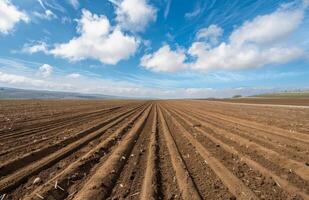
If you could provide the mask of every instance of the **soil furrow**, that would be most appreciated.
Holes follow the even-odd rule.
[[[164,137],[162,124],[160,122],[158,118],[158,164],[157,162],[158,170],[158,199],[180,200],[181,199],[180,190],[176,181],[176,177],[175,172],[173,169],[172,161],[170,157],[168,148]]]
[[[142,185],[143,181],[143,177],[145,174],[145,167],[147,164],[147,157],[148,151],[147,147],[149,144],[149,139],[151,134],[154,117],[155,109],[154,111],[155,105],[153,108],[146,122],[144,127],[135,143],[135,144],[128,158],[124,167],[121,172],[113,189],[110,195],[107,199],[109,200],[122,199],[138,199],[141,192]]]
[[[157,116],[157,106],[155,106],[154,112],[154,116],[152,124],[152,128],[151,132],[150,141],[148,147],[148,152],[146,168],[145,175],[141,190],[140,197],[141,200],[151,200],[158,199],[158,185],[157,187],[158,181],[157,179],[158,175],[157,171],[158,167],[157,165],[158,159],[157,155],[158,151],[158,135],[157,137],[158,132],[157,127],[158,123]]]
[[[296,161],[285,156],[277,152],[267,148],[254,142],[254,141],[243,138],[229,132],[224,129],[217,127],[212,126],[207,123],[205,123],[204,119],[197,117],[196,118],[193,114],[189,117],[199,120],[199,123],[204,131],[206,128],[208,132],[214,132],[213,136],[218,137],[225,138],[225,140],[229,140],[234,143],[235,148],[239,148],[244,147],[241,149],[249,149],[254,152],[254,156],[260,155],[266,159],[276,163],[278,163],[278,165],[286,170],[288,174],[292,173],[292,172],[304,180],[309,183],[308,181],[309,179],[309,169],[305,164],[298,161]],[[178,111],[179,115],[183,115],[184,113]]]
[[[272,135],[276,135],[280,137],[288,139],[288,140],[297,142],[304,145],[308,148],[309,140],[309,135],[307,134],[299,133],[294,131],[293,134],[283,129],[277,127],[267,126],[266,126],[262,124],[251,121],[246,120],[224,115],[217,113],[213,113],[209,112],[205,113],[206,112],[200,113],[203,114],[216,118],[221,121],[225,121],[241,125],[242,126],[268,134]]]
[[[102,129],[101,131],[99,130],[103,128],[107,125],[120,117],[124,117],[122,115],[126,116],[134,112],[134,109],[130,109],[130,110],[110,116],[107,119],[92,127],[85,129],[69,138],[65,138],[65,139],[58,142],[59,143],[54,143],[46,146],[41,149],[28,153],[22,156],[15,159],[10,160],[7,162],[1,165],[0,166],[1,171],[0,172],[0,176],[4,176],[9,174],[27,165],[32,162],[36,161],[58,150],[59,150],[72,143],[77,142],[82,138],[83,138],[94,132],[102,132]]]
[[[244,129],[244,127],[237,125],[230,125],[230,123],[224,121],[224,123],[220,120],[213,119],[208,117],[207,114],[199,114],[199,112],[193,112],[186,109],[185,111],[191,115],[200,119],[206,120],[207,127],[214,128],[218,128],[225,131],[233,133],[234,135],[238,135],[243,138],[245,138],[250,141],[253,141],[258,144],[272,150],[278,152],[276,153],[282,154],[283,151],[289,159],[294,160],[298,162],[309,162],[308,156],[309,152],[308,150],[300,150],[300,147],[290,141],[281,141],[284,143],[278,142],[283,138],[278,138],[278,136],[266,136],[259,132],[251,129]]]
[[[16,160],[15,162],[9,163],[6,165],[2,166],[1,171],[4,175],[16,171],[16,172],[4,178],[0,181],[0,192],[6,192],[14,188],[19,184],[26,181],[29,177],[50,166],[62,159],[68,156],[83,146],[87,144],[91,141],[103,135],[106,130],[122,121],[126,116],[116,115],[118,116],[113,116],[108,120],[100,125],[100,126],[93,129],[88,129],[86,133],[81,137],[68,145],[53,153],[49,151],[42,153],[43,155],[40,160],[34,158],[29,155],[28,162],[31,165],[26,165],[25,160]],[[39,160],[36,162],[32,159]],[[130,111],[127,113],[129,114],[132,112]]]
[[[45,148],[46,144],[53,145],[51,144],[56,144],[60,142],[68,141],[72,138],[78,139],[80,132],[85,132],[85,127],[92,127],[101,126],[103,120],[103,122],[110,117],[106,115],[106,116],[102,117],[99,119],[95,120],[90,118],[88,123],[83,123],[79,126],[73,126],[68,133],[62,132],[57,133],[53,133],[53,131],[51,131],[52,135],[48,137],[41,136],[44,138],[40,140],[39,139],[32,136],[28,138],[28,142],[32,140],[32,142],[27,144],[27,140],[20,142],[19,143],[23,144],[20,146],[13,146],[15,147],[9,149],[5,152],[2,152],[6,154],[0,156],[0,160],[5,160],[8,158],[14,159],[12,158],[17,157],[20,155],[24,155],[29,152],[33,152],[41,148]],[[120,112],[111,113],[111,115],[114,115],[118,113],[122,113],[124,111],[120,111]],[[60,144],[57,146],[62,146],[66,144]],[[48,142],[51,141],[53,142]]]
[[[190,141],[181,134],[179,128],[171,121],[171,117],[167,115],[165,116],[168,125],[173,132],[171,132],[180,152],[189,172],[203,200],[204,199],[210,199],[208,200],[217,199],[234,199],[237,197],[232,194],[229,190],[220,179],[209,166],[205,160],[197,150],[196,147],[191,144]]]
[[[35,124],[31,124],[29,127],[25,127],[25,125],[22,129],[18,130],[12,129],[10,134],[6,134],[0,133],[0,141],[3,140],[12,139],[17,138],[18,139],[24,136],[27,136],[33,134],[37,132],[41,132],[47,129],[55,128],[56,129],[62,126],[64,126],[69,122],[76,119],[80,120],[85,117],[89,117],[99,115],[113,111],[121,108],[120,106],[116,106],[116,107],[109,108],[97,111],[93,111],[88,113],[84,113],[72,116],[64,117],[61,118],[56,120],[52,120],[42,123]]]
[[[127,122],[121,126],[116,130],[108,137],[102,141],[96,146],[89,151],[80,158],[71,164],[51,179],[42,185],[38,187],[32,192],[23,199],[27,200],[34,199],[39,199],[38,194],[45,198],[56,200],[60,200],[66,198],[78,190],[78,184],[81,185],[85,178],[85,174],[89,175],[91,171],[99,162],[108,157],[111,152],[112,147],[118,143],[121,139],[133,126],[138,118],[142,115],[146,108],[140,111]],[[56,182],[63,190],[54,187]]]
[[[201,199],[200,195],[197,190],[184,162],[181,156],[177,147],[164,118],[161,109],[159,109],[159,117],[160,123],[162,126],[163,134],[165,138],[170,156],[172,161],[173,168],[175,172],[177,183],[179,187],[181,196],[184,199]]]
[[[118,145],[118,146],[114,151],[110,157],[96,169],[95,173],[86,181],[84,185],[74,197],[74,200],[79,200],[90,199],[95,200],[104,199],[108,197],[120,173],[128,158],[135,143],[134,141],[138,138],[145,124],[150,112],[151,108],[150,106],[149,108],[143,115],[137,123],[124,138]]]
[[[72,118],[60,124],[51,122],[50,126],[42,128],[43,129],[37,130],[33,129],[26,133],[22,135],[20,135],[14,134],[12,137],[4,138],[6,142],[6,147],[9,147],[12,143],[13,145],[15,144],[22,140],[22,141],[26,140],[30,138],[33,139],[36,137],[42,137],[47,134],[52,132],[61,130],[62,129],[78,125],[78,124],[82,124],[88,121],[97,119],[111,112],[102,112],[102,113],[94,115],[89,115],[79,118],[74,119]],[[118,109],[114,111],[121,110],[119,109]]]
[[[189,199],[222,200],[250,199],[309,200],[309,138],[308,125],[309,109],[277,106],[260,106],[201,100],[47,100],[14,100],[10,101],[0,101],[0,200],[99,200],[103,199],[112,200],[149,200],[185,200]]]
[[[285,130],[290,133],[297,132],[308,134],[309,130],[308,122],[309,112],[308,114],[309,109],[291,108],[275,107],[271,106],[265,107],[251,105],[247,105],[229,104],[222,102],[207,101],[201,100],[197,100],[195,101],[179,101],[172,103],[180,107],[186,106],[193,107],[199,110],[203,110],[208,112],[215,113],[223,114],[223,115],[255,122],[263,125],[267,127],[277,127],[282,130]]]
[[[217,175],[222,181],[236,197],[238,199],[246,200],[251,199],[258,199],[256,195],[249,189],[221,163],[221,162],[211,155],[211,153],[202,145],[189,133],[187,132],[185,128],[181,126],[179,122],[174,119],[168,111],[166,111],[169,115],[170,116],[172,121],[177,127],[185,138],[190,141],[191,144],[195,147],[198,152],[203,158],[207,164]]]
[[[196,136],[199,141],[207,141],[204,139],[208,139],[220,148],[221,147],[228,152],[232,152],[231,153],[236,156],[231,156],[235,161],[242,165],[241,163],[246,163],[250,167],[249,171],[253,172],[252,169],[255,169],[262,174],[256,173],[256,178],[252,177],[253,178],[244,177],[249,174],[242,171],[239,172],[239,166],[231,169],[237,173],[238,173],[239,178],[246,178],[243,180],[247,180],[249,185],[253,183],[251,186],[253,191],[260,191],[256,194],[260,194],[259,197],[265,197],[270,193],[264,193],[268,190],[274,188],[269,192],[276,192],[272,194],[273,198],[275,196],[285,199],[289,198],[298,199],[302,199],[301,197],[307,200],[308,195],[298,188],[292,185],[287,181],[276,175],[272,172],[268,170],[261,165],[252,160],[247,156],[236,150],[232,147],[217,139],[208,133],[204,131],[199,127],[193,126],[195,125],[182,117],[174,113],[177,117],[181,119],[191,127],[197,131]],[[283,192],[282,189],[288,192],[289,194]],[[269,179],[265,178],[266,177],[270,177],[274,180]],[[219,149],[214,151],[214,153],[218,152]],[[227,156],[225,156],[225,160],[227,160]],[[262,187],[262,189],[258,189],[258,187]],[[200,123],[199,120],[195,122]],[[201,135],[197,133],[203,134]],[[240,170],[244,170],[243,168]],[[264,177],[260,175],[264,175]]]

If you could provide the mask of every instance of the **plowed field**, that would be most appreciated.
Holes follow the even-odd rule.
[[[38,200],[42,199],[57,200],[141,199],[145,200],[154,199],[225,199],[241,199],[245,200],[252,199],[309,199],[309,109],[305,107],[264,106],[198,100],[144,101],[109,101],[0,101],[0,200],[15,199]]]

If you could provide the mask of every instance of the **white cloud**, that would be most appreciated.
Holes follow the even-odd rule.
[[[200,29],[197,33],[196,35],[196,39],[199,40],[204,40],[210,43],[211,44],[216,44],[218,43],[218,39],[223,33],[223,29],[220,27],[216,25],[210,25],[209,27]]]
[[[191,12],[185,13],[185,18],[190,19],[195,17],[199,15],[202,11],[203,10],[199,7],[198,7]]]
[[[171,5],[172,1],[173,0],[166,0],[167,2],[166,1],[166,6],[164,12],[164,18],[166,19],[168,17]]]
[[[53,10],[57,10],[63,13],[67,13],[66,12],[65,8],[60,5],[62,4],[60,4],[55,0],[37,0],[38,2],[45,11],[48,7],[49,8]]]
[[[32,84],[30,85],[40,86],[41,83],[42,85],[42,81],[28,78],[24,76],[17,75],[4,73],[2,72],[0,72],[0,81],[3,82],[11,84],[28,83]]]
[[[47,64],[43,64],[43,65],[39,67],[39,74],[42,75],[43,78],[47,78],[47,77],[51,76],[51,75],[53,72],[53,67]]]
[[[210,49],[208,43],[198,42],[194,42],[188,52],[191,56],[195,56],[197,58],[195,62],[191,63],[191,69],[201,71],[206,71],[216,69],[241,69],[261,67],[268,64],[283,64],[298,58],[302,56],[303,53],[302,50],[296,47],[277,47],[261,48],[257,46],[248,44],[249,45],[243,45],[239,47],[224,43],[222,43],[217,47]]]
[[[37,18],[48,20],[57,19],[57,17],[51,10],[47,9],[44,13],[40,13],[35,11],[34,13],[33,11],[34,16],[39,17]]]
[[[66,76],[69,78],[76,79],[77,79],[81,77],[81,74],[77,73],[72,73]]]
[[[68,2],[75,8],[73,9],[78,9],[79,7],[79,0],[68,0]]]
[[[132,75],[125,75],[122,80],[104,79],[95,74],[84,72],[81,74],[78,72],[70,74],[62,70],[55,73],[47,79],[40,75],[35,67],[44,65],[41,63],[36,63],[23,60],[0,59],[0,61],[2,66],[0,72],[0,86],[33,89],[61,91],[92,93],[112,95],[137,98],[138,97],[169,98],[195,98],[218,97],[229,97],[237,94],[246,95],[250,95],[269,92],[278,91],[278,89],[266,88],[231,88],[219,89],[207,87],[208,81],[206,83],[198,78],[206,75],[197,74],[192,77],[191,75],[180,75],[177,80],[164,79],[160,78],[153,78],[148,76]],[[242,80],[256,79],[251,76],[247,79],[248,76],[244,74],[236,74],[230,72],[224,75],[219,73],[215,79],[220,78],[220,82],[222,78],[239,80],[239,75]],[[293,76],[297,77],[297,74],[292,74],[288,73],[276,74],[263,74],[262,77],[258,77],[259,80],[265,80],[268,78],[283,78]],[[189,82],[202,87],[195,87],[193,86],[186,88],[179,86]],[[211,74],[206,76],[207,80],[211,79]],[[37,73],[37,77],[33,75]],[[80,76],[74,74],[80,74]]]
[[[61,22],[62,24],[71,23],[72,22],[71,18],[65,16],[61,18]]]
[[[244,22],[241,26],[235,29],[230,35],[227,42],[218,43],[218,37],[222,35],[223,30],[216,25],[212,25],[206,28],[201,29],[196,35],[196,41],[192,43],[186,54],[182,53],[182,57],[176,62],[167,60],[174,63],[173,67],[169,64],[157,61],[162,54],[154,53],[157,56],[145,55],[151,62],[151,66],[144,61],[141,65],[154,71],[174,71],[188,69],[199,71],[219,70],[221,69],[228,70],[256,68],[271,64],[284,64],[303,57],[305,53],[298,43],[292,45],[287,43],[289,37],[301,24],[304,17],[304,13],[306,8],[302,5],[295,6],[286,6],[280,8],[276,11],[268,15],[258,16],[252,20]],[[190,63],[185,64],[184,60],[190,60]],[[170,53],[167,50],[166,54]]]
[[[0,72],[0,82],[3,83],[8,84],[8,86],[11,86],[25,88],[39,89],[43,90],[46,89],[57,90],[66,91],[70,90],[73,91],[73,87],[71,84],[67,83],[57,83],[43,80],[39,79],[36,79],[21,75],[12,74],[8,73]]]
[[[209,3],[206,1],[202,2],[197,2],[194,7],[194,9],[190,12],[185,13],[185,16],[184,17],[189,20],[194,18],[197,17],[198,17],[204,13],[207,7],[209,7]]]
[[[111,27],[108,19],[103,15],[99,16],[90,12],[86,10],[83,10],[82,18],[78,21],[78,25],[77,30],[80,35],[79,37],[75,37],[67,43],[57,44],[54,49],[52,49],[48,52],[54,55],[66,58],[72,61],[77,61],[90,58],[91,59],[99,60],[103,63],[110,64],[117,64],[121,60],[128,58],[135,53],[139,45],[139,40],[122,32],[119,28],[115,28]]]
[[[252,95],[270,92],[280,91],[280,89],[268,88],[228,88],[224,89],[204,88],[186,88],[164,89],[145,87],[126,82],[113,81],[97,79],[90,77],[86,77],[83,79],[71,79],[69,80],[65,77],[57,77],[55,80],[49,81],[31,78],[26,76],[0,72],[0,82],[6,84],[10,87],[19,87],[24,88],[45,90],[68,91],[72,92],[95,93],[109,95],[113,95],[125,97],[142,98],[148,97],[153,98],[197,98],[220,97],[231,97],[235,95]]]
[[[171,50],[169,45],[163,45],[159,50],[152,54],[144,55],[141,59],[141,66],[145,67],[147,69],[158,72],[162,71],[163,72],[173,72],[178,70],[185,69],[186,67],[185,61],[186,57],[184,50],[180,49],[175,50],[175,51]]]
[[[268,15],[258,16],[251,21],[247,21],[242,25],[234,30],[231,34],[227,43],[223,42],[217,46],[212,48],[210,46],[208,42],[194,42],[188,51],[189,55],[196,57],[196,62],[191,64],[191,68],[195,70],[200,70],[204,71],[216,69],[240,69],[261,67],[270,64],[283,64],[299,58],[303,56],[303,50],[298,47],[285,44],[286,38],[294,32],[298,28],[302,21],[304,13],[303,8],[290,9],[288,6],[285,9],[281,8],[274,12]]]
[[[48,53],[48,47],[46,43],[44,42],[38,42],[34,44],[25,44],[22,50],[23,53],[31,54],[41,52]]]
[[[22,11],[21,11],[16,7],[8,0],[1,0],[0,3],[0,33],[7,34],[11,31],[12,31],[14,27],[18,22],[23,21],[27,23],[28,23],[30,19],[29,18],[27,14]]]
[[[148,4],[146,0],[108,0],[111,2],[115,5],[116,9],[116,20],[121,27],[126,30],[128,30],[134,32],[139,32],[144,31],[144,30],[149,23],[156,20],[156,16],[157,10],[152,5]]]
[[[241,45],[248,42],[252,42],[260,44],[265,44],[271,42],[279,41],[285,38],[291,34],[300,24],[304,16],[304,10],[302,9],[286,10],[280,9],[273,13],[266,15],[258,16],[251,21],[247,21],[240,27],[235,30],[230,36],[230,42],[233,44]]]
[[[42,0],[37,0],[39,4],[40,4],[43,9],[47,9],[46,8]]]

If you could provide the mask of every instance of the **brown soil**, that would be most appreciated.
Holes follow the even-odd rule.
[[[257,104],[282,105],[303,106],[309,106],[309,98],[305,97],[301,98],[292,98],[294,97],[288,98],[271,98],[255,97],[257,98],[251,97],[253,98],[245,98],[227,99],[217,99],[216,101],[230,102],[234,103],[238,103]]]
[[[35,200],[46,199],[51,200],[142,199],[232,199],[309,199],[309,108],[261,106],[197,100],[149,101],[115,101],[0,101],[0,200],[15,199]]]

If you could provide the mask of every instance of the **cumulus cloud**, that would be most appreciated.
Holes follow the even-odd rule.
[[[258,16],[252,20],[245,22],[231,33],[226,42],[218,43],[218,37],[222,35],[223,31],[220,27],[213,25],[198,31],[196,35],[196,41],[193,42],[185,55],[184,52],[180,63],[174,63],[171,71],[189,69],[199,71],[207,71],[216,69],[235,70],[261,67],[270,64],[283,64],[304,57],[304,51],[296,44],[292,45],[286,43],[287,39],[301,24],[304,17],[306,6],[302,5],[297,7],[285,6],[280,8],[274,12],[266,15]],[[154,71],[161,71],[167,67],[163,62],[158,62],[150,68],[145,65],[143,59],[141,65]],[[152,55],[157,55],[155,60],[161,60],[157,57],[166,57],[169,51],[157,53],[161,50],[159,50]],[[190,63],[185,64],[184,60],[190,60]]]
[[[223,29],[220,27],[216,25],[210,25],[209,27],[200,29],[197,33],[196,35],[196,39],[199,40],[204,40],[212,44],[216,44],[218,43],[218,39],[223,33]]]
[[[29,18],[27,14],[20,10],[15,6],[8,0],[1,0],[0,3],[0,33],[7,34],[11,31],[12,31],[16,24],[21,21],[28,23],[30,19]]]
[[[186,67],[185,61],[186,57],[184,50],[180,49],[176,49],[175,51],[171,50],[169,45],[163,45],[159,50],[152,54],[144,55],[141,59],[141,66],[145,67],[147,69],[158,72],[162,71],[163,72],[173,72],[178,70],[185,69]]]
[[[98,60],[106,64],[117,64],[121,60],[128,58],[135,53],[139,45],[139,40],[134,37],[124,33],[118,28],[111,27],[110,23],[106,16],[93,14],[87,10],[83,10],[81,19],[78,21],[77,32],[81,35],[73,38],[69,42],[55,45],[55,48],[49,50],[48,53],[51,54],[68,59],[71,61],[78,61],[86,59],[93,59]],[[42,45],[40,48],[44,49]]]
[[[47,64],[43,64],[43,65],[39,67],[39,73],[43,78],[47,78],[47,77],[51,76],[51,75],[53,72],[53,67]]]
[[[51,10],[47,9],[44,13],[34,12],[33,11],[34,16],[39,17],[37,18],[48,20],[57,19],[57,17]]]
[[[247,21],[240,27],[235,30],[230,36],[230,41],[232,44],[241,45],[248,42],[252,42],[260,44],[265,44],[271,42],[280,41],[290,35],[301,23],[304,16],[304,9],[295,9],[291,10],[287,8],[288,9],[280,9],[273,13],[266,15],[261,16],[257,16],[256,18],[251,21]]]
[[[116,9],[116,20],[121,27],[126,30],[128,30],[134,32],[139,32],[144,31],[144,30],[149,23],[156,20],[156,15],[157,11],[156,8],[151,5],[145,0],[108,0],[111,2],[115,5]]]
[[[251,21],[247,21],[242,25],[234,30],[229,37],[228,43],[223,42],[216,47],[210,48],[208,42],[194,42],[188,51],[190,55],[196,58],[196,62],[191,64],[191,68],[197,70],[228,69],[240,69],[261,67],[270,64],[283,64],[299,58],[304,54],[302,49],[296,46],[288,45],[284,43],[285,39],[297,29],[301,23],[304,16],[304,8],[291,9],[287,7],[286,9],[281,8],[274,12],[268,15],[258,16]]]
[[[48,53],[48,45],[44,42],[39,41],[34,44],[25,44],[22,50],[23,53],[31,54],[35,53],[40,52]]]
[[[196,61],[191,63],[191,69],[195,70],[204,71],[215,69],[226,69],[230,70],[235,69],[241,69],[261,67],[268,64],[283,64],[298,58],[303,55],[303,51],[296,47],[279,47],[261,48],[255,45],[250,45],[250,44],[237,47],[229,44],[223,43],[217,47],[210,49],[208,43],[198,42],[194,42],[188,52],[192,56],[196,57]]]

